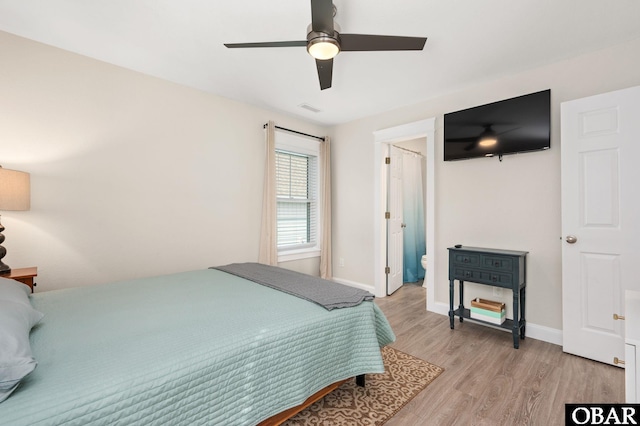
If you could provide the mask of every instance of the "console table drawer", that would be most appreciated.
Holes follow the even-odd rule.
[[[514,263],[512,258],[500,256],[481,256],[481,264],[483,268],[491,270],[492,269],[510,272],[514,270]]]
[[[490,284],[501,286],[510,287],[513,285],[513,275],[507,273],[491,272],[484,270],[476,270],[459,267],[456,264],[453,268],[453,279]]]
[[[454,265],[459,266],[467,266],[477,267],[481,264],[480,261],[481,257],[477,254],[461,253],[457,253],[453,255],[453,261]]]
[[[470,281],[468,280],[480,279],[480,275],[481,275],[480,271],[476,271],[468,269],[464,269],[463,267],[458,267],[456,264],[453,268],[453,275],[454,279],[463,280]]]
[[[483,271],[481,274],[481,281],[487,283],[491,284],[502,285],[512,287],[514,281],[512,274],[500,273],[496,273]]]

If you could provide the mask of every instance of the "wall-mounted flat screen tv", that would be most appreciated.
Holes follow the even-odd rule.
[[[517,153],[546,149],[550,149],[550,90],[546,90],[446,114],[444,116],[444,160],[448,161],[480,157],[489,157]]]

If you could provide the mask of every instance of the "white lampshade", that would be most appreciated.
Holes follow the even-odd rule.
[[[29,173],[6,169],[0,167],[0,211],[5,210],[23,211],[30,209],[30,175]]]

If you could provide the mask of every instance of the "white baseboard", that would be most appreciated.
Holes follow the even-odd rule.
[[[369,285],[357,282],[344,279],[336,277],[332,277],[332,280],[341,284],[357,288],[371,292],[373,294],[375,294],[375,289],[373,285]]]
[[[562,346],[563,342],[562,334],[562,330],[560,330],[527,322],[526,327],[526,336],[535,339]],[[429,311],[443,315],[448,317],[449,308],[448,304],[439,302],[432,307],[428,307]],[[497,327],[492,327],[503,331],[510,332],[509,330]]]
[[[562,334],[562,330],[560,330],[527,322],[526,329],[526,336],[535,339],[562,346],[563,341]],[[369,285],[336,277],[333,277],[332,280],[339,283],[371,292],[375,294],[373,285]],[[436,302],[434,306],[428,307],[428,311],[436,313],[448,317],[449,305],[441,302]],[[510,330],[498,327],[492,327],[502,331],[510,332]]]

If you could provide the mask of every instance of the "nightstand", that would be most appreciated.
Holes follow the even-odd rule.
[[[37,267],[29,267],[27,268],[16,268],[12,269],[9,273],[4,274],[0,274],[0,277],[3,278],[13,279],[18,281],[30,287],[32,293],[33,293],[33,289],[36,284],[33,279],[37,276]]]

